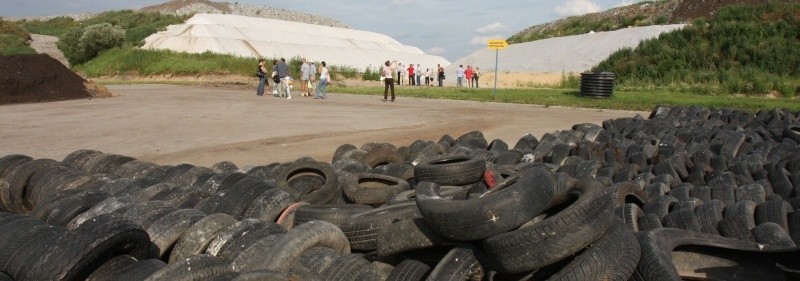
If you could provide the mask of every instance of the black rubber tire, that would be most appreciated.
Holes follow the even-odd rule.
[[[215,173],[220,174],[229,174],[235,172],[239,170],[238,166],[233,163],[234,162],[226,161],[222,161],[216,163],[209,168]]]
[[[323,162],[295,162],[290,165],[283,167],[276,178],[276,186],[290,194],[301,201],[313,204],[324,204],[332,201],[339,191],[339,186],[338,179],[331,165]],[[304,174],[309,174],[322,179],[323,185],[317,190],[313,190],[307,193],[302,193],[291,187],[289,183],[292,178],[303,175]]]
[[[621,183],[617,183],[609,187],[611,196],[614,201],[614,207],[619,207],[624,205],[627,203],[634,203],[641,206],[650,200],[647,194],[638,186],[631,182],[623,182]]]
[[[453,245],[457,243],[438,234],[421,218],[407,220],[402,220],[386,226],[378,232],[377,241],[377,253],[378,257],[389,257],[409,251],[428,248],[445,245]]]
[[[35,172],[47,166],[52,166],[59,165],[59,162],[51,159],[37,159],[25,162],[13,167],[9,174],[4,178],[0,178],[0,199],[5,207],[9,210],[16,213],[28,213],[33,207],[27,195],[27,190],[28,182]]]
[[[146,232],[137,225],[126,219],[111,215],[103,215],[85,223],[63,237],[62,241],[52,248],[50,252],[39,259],[36,263],[32,264],[27,279],[32,280],[83,280],[110,258],[117,255],[126,254],[138,259],[144,259],[149,257],[150,240]]]
[[[754,238],[757,243],[771,245],[781,247],[794,248],[796,246],[788,233],[779,225],[773,222],[765,222],[767,223],[760,224],[751,230]]]
[[[338,226],[342,225],[351,217],[357,214],[369,211],[374,208],[366,205],[350,204],[317,205],[310,204],[301,206],[295,211],[295,225],[314,220],[319,220],[326,221]]]
[[[158,259],[145,259],[147,260],[142,260],[137,263],[132,267],[125,271],[121,272],[120,271],[116,277],[116,280],[123,281],[142,281],[149,277],[149,276],[167,266],[167,264],[162,261]]]
[[[682,229],[694,231],[701,232],[701,225],[693,210],[685,209],[672,212],[665,216],[662,220],[662,224],[667,227]]]
[[[447,238],[462,241],[471,241],[483,239],[512,230],[529,221],[546,209],[553,196],[554,174],[544,169],[530,169],[518,177],[512,178],[477,198],[465,200],[448,200],[440,196],[438,184],[430,182],[423,182],[417,185],[417,190],[416,202],[424,218],[434,231]]]
[[[232,271],[228,263],[214,256],[204,254],[192,256],[175,262],[170,262],[167,266],[151,274],[145,281],[166,281],[175,280],[198,281],[206,280],[214,276]]]
[[[663,228],[663,226],[660,219],[659,218],[656,214],[651,213],[649,214],[644,214],[646,215],[638,220],[639,228],[640,232],[644,231],[648,231],[660,228]]]
[[[124,207],[133,205],[135,201],[132,197],[128,196],[121,197],[110,197],[98,203],[74,218],[67,224],[66,229],[74,229],[86,221],[93,218],[104,214],[111,213]]]
[[[331,163],[335,163],[342,159],[347,152],[358,149],[357,147],[351,144],[344,144],[337,147],[337,148],[334,153],[332,158]]]
[[[576,252],[598,239],[606,232],[613,222],[613,204],[607,191],[598,181],[584,181],[575,186],[571,192],[577,199],[561,211],[531,226],[490,237],[483,242],[483,248],[494,264],[493,268],[499,272],[508,273],[517,273],[532,270],[550,264]]]
[[[793,252],[777,247],[719,237],[708,234],[671,228],[664,228],[658,230],[641,232],[637,235],[642,251],[642,255],[632,279],[640,281],[647,280],[682,280],[682,273],[691,275],[685,278],[691,278],[697,273],[701,273],[699,268],[727,268],[720,271],[703,271],[702,275],[709,280],[754,280],[760,277],[771,279],[784,278],[785,272],[772,266],[777,263],[785,263],[794,256]],[[681,251],[687,251],[692,257],[702,253],[718,259],[698,259],[686,261],[677,255]],[[680,272],[676,265],[688,262],[689,267]],[[733,262],[738,263],[736,267],[724,266]]]
[[[749,200],[755,202],[756,204],[760,204],[764,202],[766,197],[766,193],[765,192],[764,187],[759,184],[748,184],[746,185],[738,186],[734,188],[736,200],[737,202],[745,200]]]
[[[643,190],[647,195],[651,202],[652,203],[656,203],[651,201],[653,201],[667,194],[670,189],[668,185],[661,183],[653,183],[644,187]]]
[[[781,200],[774,200],[770,201],[766,201],[756,206],[754,214],[755,216],[755,224],[760,225],[768,222],[772,222],[777,224],[787,232],[789,232],[788,219],[788,214],[793,212],[793,208],[787,201]]]
[[[378,208],[356,214],[346,219],[340,227],[347,237],[350,243],[351,248],[357,250],[372,250],[377,249],[377,243],[376,241],[378,232],[384,227],[396,221],[417,218],[421,218],[422,216],[417,207],[416,202],[409,202],[383,206]]]
[[[480,158],[473,158],[462,156],[456,156],[452,157],[443,157],[419,163],[414,167],[414,172],[418,181],[427,181],[434,182],[441,185],[454,185],[454,186],[471,184],[481,179],[486,166],[486,161]]]
[[[548,278],[548,280],[628,280],[633,273],[639,260],[641,253],[639,244],[633,232],[628,228],[619,219],[614,224],[605,235],[591,245],[559,271]]]
[[[154,250],[162,260],[168,260],[170,252],[178,241],[194,223],[205,217],[205,213],[192,209],[179,209],[161,217],[148,228],[147,231],[154,246]]]
[[[65,197],[58,201],[58,204],[50,204],[51,209],[45,221],[50,224],[65,227],[76,217],[109,197],[108,193],[93,191],[85,191],[74,195]]]
[[[403,158],[398,155],[396,151],[388,148],[376,148],[368,151],[364,158],[363,164],[364,163],[371,169],[379,166],[386,165],[392,163],[399,163],[403,162]]]
[[[343,177],[342,189],[347,198],[356,204],[369,205],[381,205],[385,204],[398,193],[405,191],[410,189],[410,185],[405,180],[395,177],[378,174],[368,173],[359,173],[357,174],[350,174]]]
[[[678,201],[675,197],[667,195],[662,195],[664,196],[657,197],[646,203],[642,208],[645,214],[655,214],[659,219],[663,219],[667,214],[671,212]]]
[[[251,218],[258,219],[265,221],[275,221],[282,212],[295,201],[294,197],[282,190],[277,188],[269,189],[263,192],[252,201],[242,217],[245,219]]]
[[[236,223],[236,219],[226,214],[212,214],[199,220],[186,230],[185,234],[177,241],[170,255],[169,261],[172,262],[187,258],[191,256],[204,253],[211,242],[215,239],[218,234]]]
[[[432,270],[432,268],[428,265],[419,261],[414,260],[406,259],[397,264],[393,270],[390,273],[386,280],[387,281],[421,281],[426,279]]]
[[[0,254],[0,271],[4,271],[15,277],[21,277],[27,273],[27,266],[34,262],[42,255],[47,252],[48,248],[54,246],[66,233],[63,228],[51,226],[32,218],[26,218],[5,224],[1,229],[4,237],[0,240],[0,246],[3,250]]]
[[[483,254],[478,252],[479,250],[470,245],[460,245],[455,247],[447,253],[433,269],[426,280],[443,280],[447,281],[466,280],[482,280],[485,271],[479,261]]]
[[[102,264],[98,269],[93,272],[87,277],[86,281],[112,281],[116,278],[118,273],[126,271],[136,265],[137,260],[129,255],[119,255],[112,258]]]
[[[74,168],[83,170],[83,165],[92,158],[101,156],[105,153],[95,150],[80,149],[73,152],[67,155],[61,162],[66,165]]]
[[[675,211],[680,210],[687,210],[694,211],[696,208],[704,203],[702,200],[695,198],[689,198],[684,200],[679,200],[681,201],[677,202],[674,208]]]
[[[247,219],[238,222],[222,231],[211,241],[206,250],[205,253],[218,256],[238,238],[250,232],[258,230],[258,229],[267,228],[271,229],[275,233],[279,233],[287,231],[283,227],[273,222],[266,222],[255,219]]]
[[[346,237],[339,228],[330,223],[322,221],[310,221],[294,228],[287,234],[279,236],[279,240],[264,254],[262,259],[254,261],[248,268],[251,269],[261,269],[272,270],[280,272],[288,272],[303,252],[315,247],[325,247],[333,249],[342,253],[350,253],[350,246]]]
[[[640,231],[639,220],[645,216],[644,212],[642,210],[638,205],[632,203],[628,203],[621,206],[615,208],[615,216],[619,219],[630,229],[634,232]]]
[[[218,257],[219,257],[229,262],[236,260],[241,253],[260,241],[261,240],[267,237],[279,234],[284,234],[288,231],[283,227],[272,222],[267,222],[267,224],[275,224],[270,226],[257,228],[243,233],[237,237],[232,238],[219,253]]]
[[[714,235],[719,235],[717,228],[718,223],[723,219],[724,203],[718,200],[712,200],[705,202],[694,210],[697,218],[700,223],[700,231],[706,233]]]
[[[273,181],[266,181],[253,177],[249,177],[242,180],[229,189],[225,191],[223,196],[219,197],[217,208],[214,211],[205,213],[226,213],[237,219],[243,219],[251,204],[261,194],[272,189],[276,188]]]
[[[717,228],[721,236],[745,241],[750,241],[754,242],[755,240],[750,230],[751,229],[748,225],[747,219],[741,216],[728,216],[730,217],[725,217],[717,224]]]
[[[324,276],[325,280],[338,281],[361,280],[380,280],[379,274],[374,266],[368,261],[359,255],[353,254],[343,254],[335,250],[323,247],[315,247],[304,252],[292,268],[292,271],[297,271],[297,266],[300,265],[311,273],[320,276]]]

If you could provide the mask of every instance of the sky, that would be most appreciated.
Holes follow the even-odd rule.
[[[227,0],[222,2],[227,2],[288,9],[320,15],[340,21],[355,29],[376,32],[388,35],[404,44],[417,47],[429,54],[442,56],[452,62],[482,48],[486,48],[488,39],[505,39],[527,27],[552,21],[570,16],[602,11],[615,7],[641,1],[642,0],[490,0],[383,0],[379,1],[347,0],[293,0],[287,1]],[[0,0],[0,17],[42,16],[141,8],[146,6],[168,2],[166,0]]]

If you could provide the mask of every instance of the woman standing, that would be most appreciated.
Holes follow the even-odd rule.
[[[256,74],[259,79],[259,83],[257,89],[257,94],[258,96],[262,96],[264,95],[265,87],[268,86],[268,82],[266,80],[266,73],[267,71],[265,65],[265,60],[262,58],[258,60],[258,65],[257,72]]]
[[[479,67],[476,66],[474,69],[472,80],[475,86],[475,88],[479,88],[479,79],[480,71]]]
[[[445,74],[444,69],[441,65],[437,64],[437,73],[438,87],[443,87],[443,80],[445,80]]]
[[[319,80],[316,87],[314,99],[326,99],[327,95],[327,86],[331,81],[330,75],[326,67],[326,62],[322,61],[320,64],[319,71],[320,75]]]
[[[385,90],[384,91],[384,97],[383,101],[385,102],[387,101],[389,89],[391,89],[391,101],[394,102],[395,100],[395,96],[394,81],[393,77],[395,70],[397,67],[396,61],[392,63],[388,60],[383,64],[385,65],[382,72],[382,76],[384,77]]]

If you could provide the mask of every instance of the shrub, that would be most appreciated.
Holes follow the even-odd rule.
[[[63,37],[59,42],[59,47],[64,53],[71,64],[82,64],[94,58],[103,51],[122,46],[125,39],[125,32],[122,28],[106,23],[102,23],[89,26],[84,29],[74,29],[68,32]]]

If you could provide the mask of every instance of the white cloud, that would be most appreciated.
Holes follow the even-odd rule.
[[[601,11],[601,7],[589,0],[566,0],[559,5],[554,8],[555,14],[563,17],[580,15],[597,12]]]
[[[511,26],[505,25],[499,22],[495,22],[482,27],[478,28],[474,31],[480,34],[502,33],[507,31],[511,28],[509,27]]]
[[[392,0],[392,4],[398,6],[403,6],[412,4],[416,1],[414,0]]]
[[[446,53],[447,52],[446,49],[445,49],[441,47],[434,47],[425,51],[426,54],[433,55],[441,55]]]
[[[483,36],[476,36],[472,38],[469,42],[469,45],[487,45],[489,40],[504,40],[506,37],[499,34],[493,34],[495,35]]]
[[[637,3],[643,1],[641,0],[624,0],[622,1],[621,1],[617,4],[613,6],[614,8],[626,6]]]

